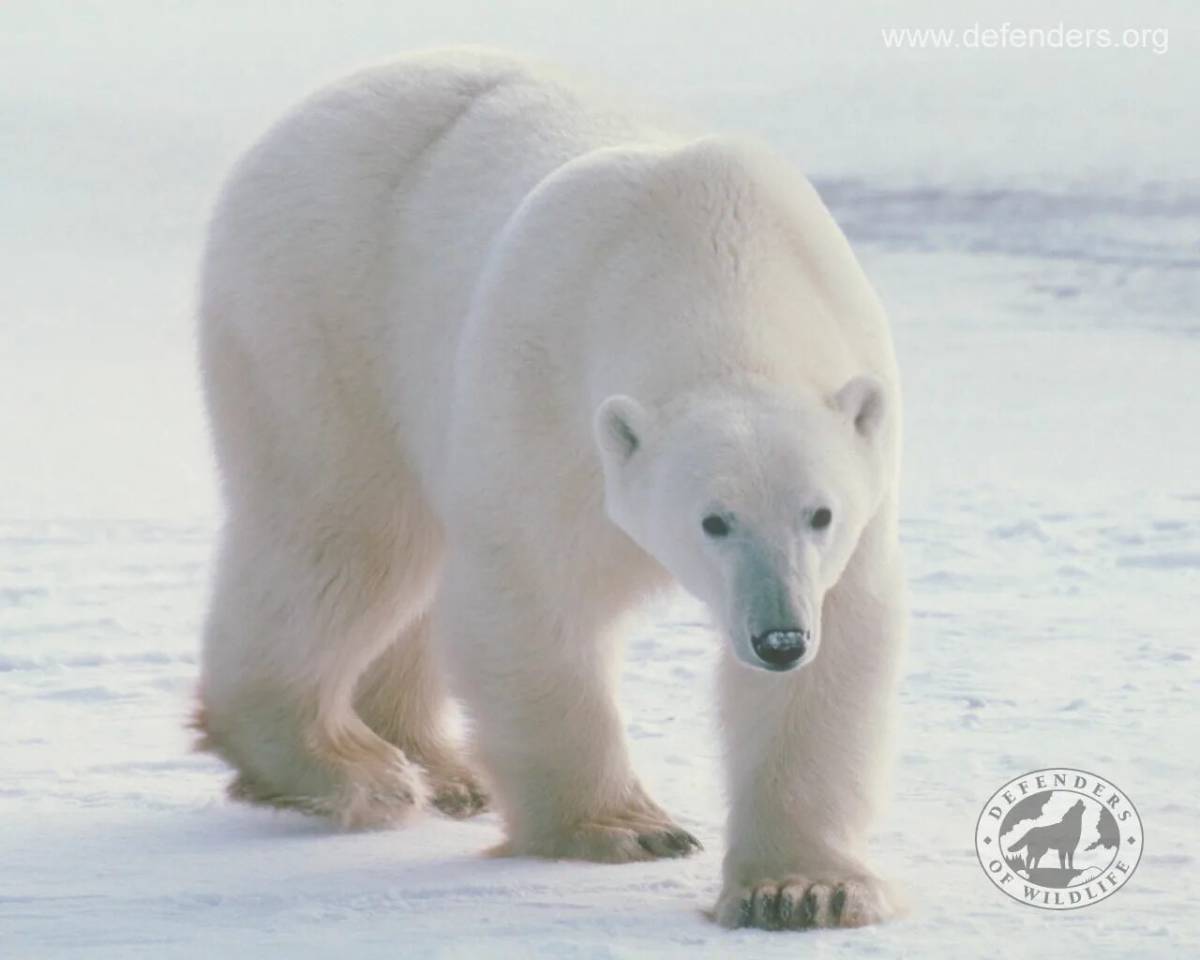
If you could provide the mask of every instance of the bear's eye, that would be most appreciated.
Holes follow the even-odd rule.
[[[823,507],[816,510],[812,515],[810,522],[811,527],[816,530],[822,530],[828,527],[832,520],[832,513],[830,509]]]
[[[730,530],[729,522],[718,514],[711,514],[704,517],[702,523],[702,527],[705,533],[712,537],[718,538],[726,536]]]

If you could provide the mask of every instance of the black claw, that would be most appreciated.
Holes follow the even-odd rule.
[[[685,853],[693,849],[700,849],[701,846],[698,840],[686,830],[678,829],[668,834],[670,844],[672,849]]]
[[[781,890],[778,907],[779,922],[782,927],[791,927],[793,918],[796,908],[796,901],[792,896],[784,894]]]
[[[687,831],[682,829],[650,833],[642,833],[637,835],[638,844],[648,852],[655,856],[671,855],[678,856],[686,856],[694,849],[703,849],[703,846],[697,838]]]
[[[772,930],[780,928],[780,915],[779,904],[782,891],[778,891],[771,896],[761,891],[755,897],[762,905],[760,912],[762,920],[762,929]]]
[[[847,892],[844,885],[840,884],[836,887],[831,900],[831,910],[834,922],[840,922],[846,901],[847,897]]]
[[[738,920],[736,926],[740,928],[750,927],[753,917],[753,896],[751,895],[746,897],[741,901]]]
[[[815,924],[818,904],[815,892],[811,888],[806,892],[801,905],[801,926],[808,927]]]

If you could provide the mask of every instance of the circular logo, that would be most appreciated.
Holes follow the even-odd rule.
[[[1127,795],[1105,778],[1072,768],[1051,768],[1023,774],[1003,785],[986,803],[977,822],[976,848],[982,868],[993,884],[1013,899],[1031,906],[1066,911],[1091,905],[1109,897],[1132,877],[1142,854],[1143,832],[1140,817]]]

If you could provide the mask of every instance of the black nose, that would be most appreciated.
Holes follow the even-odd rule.
[[[790,629],[765,631],[752,637],[752,646],[757,656],[771,669],[782,670],[792,666],[804,656],[811,636],[810,631],[805,629]]]

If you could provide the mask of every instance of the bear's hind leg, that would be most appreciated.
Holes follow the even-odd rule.
[[[353,710],[354,685],[363,668],[401,627],[428,589],[419,574],[397,562],[392,543],[340,534],[319,540],[292,535],[234,516],[225,531],[205,638],[200,693],[203,743],[226,759],[238,772],[230,793],[236,798],[326,814],[346,827],[373,827],[399,821],[422,804],[426,788],[420,768],[393,745],[376,735]]]
[[[424,769],[433,805],[449,816],[470,817],[487,807],[487,796],[478,780],[459,757],[457,747],[447,727],[448,701],[443,681],[430,648],[430,616],[422,613],[403,630],[399,639],[385,650],[367,669],[360,679],[357,694],[357,712],[375,733],[401,750]]]

